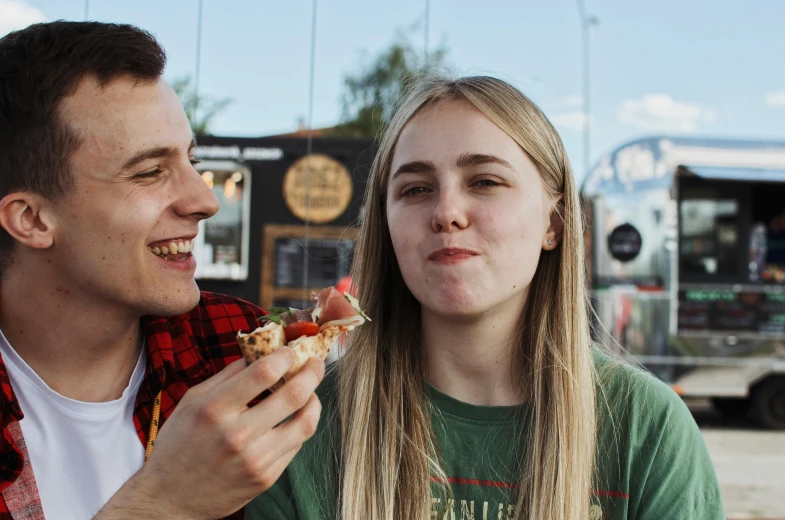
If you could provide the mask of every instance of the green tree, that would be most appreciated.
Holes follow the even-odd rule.
[[[408,87],[429,72],[444,65],[447,50],[442,46],[429,53],[427,59],[415,50],[406,36],[400,35],[394,43],[379,53],[357,73],[344,76],[344,92],[342,98],[342,116],[339,124],[324,134],[331,137],[360,138],[375,138],[385,130],[394,112],[397,102]]]
[[[189,75],[175,79],[171,82],[171,86],[180,99],[190,123],[192,130],[195,135],[205,135],[209,133],[210,129],[210,125],[216,115],[223,111],[232,101],[231,98],[224,98],[216,99],[200,94],[196,94],[192,85],[192,79]]]

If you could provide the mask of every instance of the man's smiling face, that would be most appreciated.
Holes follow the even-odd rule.
[[[74,182],[68,193],[52,201],[55,219],[53,261],[64,287],[140,314],[173,315],[188,311],[198,303],[199,293],[194,278],[195,262],[188,247],[197,233],[199,221],[215,214],[218,209],[217,199],[193,167],[193,138],[187,118],[175,93],[163,80],[148,82],[128,77],[117,78],[103,87],[93,77],[82,79],[75,92],[61,102],[59,115],[80,140],[79,148],[69,157],[69,166]],[[174,243],[178,254],[169,251]]]

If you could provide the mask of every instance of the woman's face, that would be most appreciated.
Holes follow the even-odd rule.
[[[539,172],[529,158],[510,137],[475,108],[465,101],[449,101],[431,106],[409,122],[401,133],[393,157],[387,196],[387,219],[395,252],[405,283],[426,311],[443,316],[478,317],[503,305],[513,305],[519,311],[524,305],[528,287],[536,270],[541,250],[556,248],[558,238],[551,227],[550,213],[553,205],[545,193]]]

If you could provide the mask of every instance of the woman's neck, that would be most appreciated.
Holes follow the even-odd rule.
[[[513,369],[513,350],[521,311],[517,306],[507,305],[487,312],[480,316],[470,318],[437,316],[423,308],[422,313],[422,335],[426,358],[426,377],[428,382],[440,391],[458,400],[475,405],[496,406],[516,405],[523,402],[522,392]]]

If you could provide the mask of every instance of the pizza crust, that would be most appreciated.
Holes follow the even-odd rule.
[[[324,325],[316,336],[303,336],[286,345],[293,350],[295,357],[295,362],[288,372],[284,375],[284,379],[288,379],[297,373],[311,357],[318,357],[324,361],[334,343],[340,335],[353,329],[360,324],[357,319],[335,321]],[[248,334],[238,333],[237,340],[246,362],[250,364],[262,357],[270,354],[286,344],[284,328],[281,324],[271,322]]]
[[[237,340],[246,362],[250,364],[256,360],[263,356],[268,355],[285,344],[285,335],[283,325],[273,322],[269,322],[264,326],[259,328],[248,334],[238,333]]]

